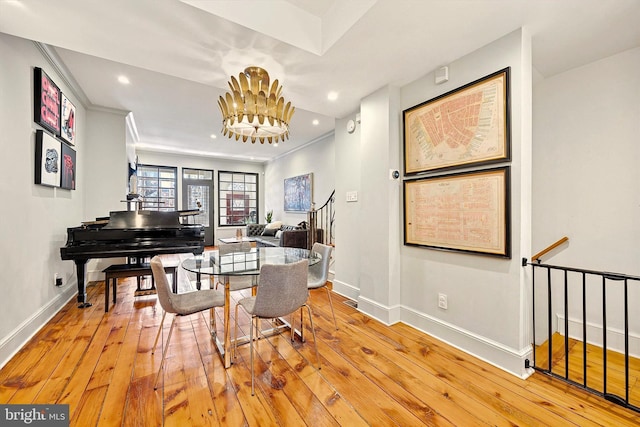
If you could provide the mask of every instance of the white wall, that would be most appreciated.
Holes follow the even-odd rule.
[[[214,240],[221,238],[234,237],[237,227],[231,226],[218,227],[218,209],[217,194],[218,188],[217,175],[218,171],[228,171],[252,173],[259,173],[259,197],[264,193],[265,184],[264,173],[265,168],[262,163],[248,162],[241,162],[202,156],[186,156],[166,153],[162,153],[143,151],[137,150],[139,164],[146,164],[178,167],[178,174],[179,178],[178,187],[178,203],[179,209],[183,209],[182,204],[182,168],[188,168],[214,170],[214,205],[216,209],[214,215]],[[259,215],[264,218],[264,201],[259,199]]]
[[[569,242],[542,261],[550,264],[640,276],[640,169],[637,164],[640,157],[640,101],[640,49],[633,49],[537,82],[534,88],[533,205],[533,247],[537,252],[563,236],[569,236]],[[622,350],[621,331],[623,327],[623,297],[621,283],[609,282],[607,319],[609,328],[608,345]],[[597,342],[601,339],[602,320],[601,280],[597,280],[587,286],[589,326],[588,336],[590,341]],[[631,281],[629,285],[631,345],[633,354],[640,354],[640,319],[637,302],[640,297],[640,283]],[[580,325],[582,314],[581,303],[582,291],[570,294],[570,329]],[[536,341],[546,340],[546,312],[541,305],[536,323]],[[554,294],[553,331],[564,329],[554,323],[562,313],[562,296],[558,288]],[[580,278],[569,287],[573,290],[582,286]],[[537,292],[535,298],[541,298],[546,298],[546,292]],[[582,337],[580,327],[570,335]]]
[[[398,95],[393,87],[383,88],[363,99],[361,105],[362,124],[351,135],[343,128],[347,118],[336,123],[336,182],[338,210],[334,290],[358,300],[359,309],[385,322],[403,321],[518,375],[525,375],[524,360],[528,355],[527,272],[521,266],[521,257],[529,256],[531,225],[528,210],[531,201],[530,178],[531,130],[531,67],[530,38],[525,30],[519,30],[449,64],[450,80],[444,85],[435,85],[433,72],[401,88]],[[512,160],[508,163],[511,168],[511,259],[507,259],[403,246],[401,182],[389,180],[389,169],[400,169],[402,132],[400,126],[403,110],[506,67],[511,67]],[[448,294],[449,309],[445,311],[437,307],[438,292]],[[359,191],[359,202],[344,203],[344,193],[351,190]]]
[[[530,39],[525,30],[518,30],[449,64],[449,82],[436,86],[433,73],[402,88],[402,109],[408,108],[501,69],[510,66],[511,132],[512,161],[507,163],[511,169],[511,259],[506,259],[404,246],[402,250],[402,290],[403,320],[437,337],[518,375],[525,375],[524,362],[530,346],[524,342],[528,319],[524,314],[526,294],[525,281],[526,270],[521,267],[521,258],[529,255],[528,243],[530,232],[529,215],[523,212],[530,204],[529,162],[531,146],[530,121],[530,109],[526,103],[531,97],[531,68]],[[448,295],[448,310],[439,309],[437,304],[439,292]]]
[[[0,195],[3,201],[0,205],[0,280],[0,366],[4,364],[24,343],[33,334],[76,293],[75,268],[72,262],[60,260],[60,249],[66,242],[66,228],[80,223],[83,218],[82,212],[86,165],[86,110],[61,77],[49,63],[33,42],[0,33],[0,148],[5,154],[0,182]],[[35,131],[41,128],[33,122],[33,67],[41,67],[76,105],[77,142],[76,151],[78,189],[74,191],[52,188],[34,184],[35,164]],[[54,286],[54,273],[63,278],[63,286],[59,288]]]
[[[336,121],[335,136],[335,154],[336,224],[335,228],[336,232],[334,253],[335,259],[335,276],[333,282],[333,290],[354,300],[360,296],[360,243],[359,236],[362,231],[359,225],[362,220],[366,220],[362,213],[361,202],[346,202],[346,193],[355,191],[360,195],[362,194],[361,175],[361,125],[356,126],[355,132],[350,134],[345,130],[348,120],[356,120],[356,111],[351,115]]]
[[[265,222],[264,215],[267,210],[273,210],[273,221],[279,220],[286,224],[295,225],[307,219],[306,213],[284,212],[284,179],[309,173],[313,173],[313,185],[312,198],[316,208],[320,208],[327,200],[335,187],[334,173],[335,169],[335,161],[334,138],[332,134],[289,154],[270,162],[265,165],[265,210],[261,211],[261,217],[259,222]]]

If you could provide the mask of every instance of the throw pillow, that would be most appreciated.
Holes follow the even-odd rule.
[[[277,230],[276,235],[275,233],[275,238],[280,239],[280,238],[282,234],[282,230]]]
[[[265,229],[274,229],[278,230],[282,226],[282,222],[280,221],[274,221],[274,222],[266,224]]]
[[[266,228],[266,226],[263,232],[262,231],[262,236],[270,236],[272,237],[276,235],[276,233],[280,230],[273,228]]]

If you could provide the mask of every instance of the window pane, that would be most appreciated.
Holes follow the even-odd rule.
[[[173,167],[169,167],[145,165],[139,165],[137,171],[139,177],[138,184],[138,191],[143,199],[143,209],[149,210],[172,211],[176,210],[177,202],[177,193],[176,189],[177,181],[177,168]]]
[[[219,220],[219,225],[244,225],[250,223],[256,223],[259,217],[257,209],[258,174],[254,173],[230,172],[218,171],[218,176]]]

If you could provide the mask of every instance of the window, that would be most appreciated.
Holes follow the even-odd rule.
[[[142,209],[146,210],[175,211],[177,206],[177,168],[173,167],[156,166],[148,165],[138,165],[137,171],[138,193],[143,197]]]
[[[258,173],[249,173],[218,171],[219,205],[219,226],[232,225],[245,225],[251,223],[256,223],[259,217],[258,210]]]

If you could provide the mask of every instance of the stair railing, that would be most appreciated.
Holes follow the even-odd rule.
[[[308,249],[312,249],[313,243],[318,242],[330,245],[334,245],[335,217],[335,212],[334,208],[335,200],[335,191],[334,189],[327,200],[319,209],[315,209],[315,204],[312,204],[311,210],[307,212],[308,234],[307,243]]]
[[[532,299],[533,367],[528,359],[524,365],[551,377],[562,380],[627,408],[640,412],[639,395],[631,396],[630,372],[630,314],[629,309],[630,303],[629,292],[636,295],[640,288],[640,277],[608,272],[582,269],[543,264],[539,258],[569,240],[565,237],[534,256],[531,263],[523,257],[522,266],[532,265]],[[608,366],[609,360],[616,353],[620,354],[624,365],[620,381],[612,381],[608,373],[615,367]],[[607,314],[615,300],[615,314],[620,313],[623,325],[618,338],[618,328],[607,328]],[[582,350],[581,356],[570,358],[571,342],[575,342],[576,349]],[[554,333],[562,336],[560,340],[553,340]],[[601,332],[593,326],[601,323]],[[543,318],[537,323],[536,313]],[[542,331],[536,329],[536,325],[541,326]],[[538,302],[536,296],[543,300]]]

